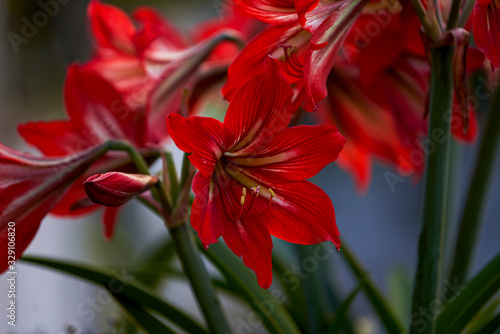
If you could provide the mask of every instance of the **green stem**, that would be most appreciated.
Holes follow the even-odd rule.
[[[458,21],[462,0],[453,0],[451,8],[449,14],[447,25],[447,30],[450,30],[456,27]]]
[[[143,158],[135,148],[130,144],[124,141],[111,140],[107,142],[109,150],[119,151],[123,151],[129,154],[130,158],[134,163],[139,173],[149,175],[149,168],[147,164]]]
[[[172,154],[169,152],[164,152],[165,162],[167,164],[167,168],[163,170],[167,171],[169,178],[170,192],[172,200],[172,203],[175,203],[176,199],[175,197],[177,194],[179,190],[178,189],[179,186],[178,181],[178,177],[173,158]]]
[[[149,170],[149,166],[139,152],[130,144],[124,141],[118,141],[112,140],[107,142],[109,150],[122,151],[128,153],[131,159],[134,163],[136,167],[138,172],[145,175],[150,175]],[[162,186],[159,182],[151,189],[154,198],[159,201],[164,211],[163,216],[168,224],[169,220],[172,210]]]
[[[441,264],[444,245],[444,229],[446,222],[446,212],[448,177],[450,130],[450,120],[453,94],[452,65],[453,48],[449,47],[431,48],[431,87],[429,111],[430,115],[428,135],[429,146],[426,169],[422,228],[419,240],[417,269],[413,299],[410,333],[435,333],[435,320],[439,310],[436,310],[436,300],[440,300]],[[427,326],[422,326],[422,320]]]
[[[429,22],[429,16],[421,1],[419,0],[410,0],[421,23],[427,36],[428,36],[433,40],[437,40],[441,32],[439,26],[437,25],[437,21]]]
[[[222,311],[221,306],[215,293],[211,280],[202,261],[196,245],[193,240],[189,224],[185,223],[169,228],[177,250],[178,255],[183,267],[184,271],[189,279],[193,290],[202,311],[207,321],[210,331],[217,334],[221,333],[226,334],[232,333],[229,326]]]
[[[462,12],[458,21],[458,27],[464,27],[466,24],[472,12],[475,2],[475,0],[465,0],[465,2],[463,6]]]
[[[500,89],[497,89],[493,102],[490,109],[479,152],[461,220],[456,244],[451,272],[449,278],[454,282],[456,278],[459,284],[463,284],[466,280],[471,261],[475,251],[478,239],[478,234],[481,229],[484,211],[487,201],[487,196],[491,187],[491,180],[494,169],[496,155],[500,141]]]
[[[393,310],[389,304],[370,277],[366,274],[365,270],[359,260],[344,242],[340,252],[351,270],[358,280],[368,299],[377,313],[380,319],[383,323],[388,333],[404,333],[403,327]]]

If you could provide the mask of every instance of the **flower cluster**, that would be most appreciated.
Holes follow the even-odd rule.
[[[138,166],[134,154],[148,166],[163,155],[164,145],[171,138],[179,149],[189,154],[189,160],[198,171],[191,183],[195,198],[191,208],[191,223],[206,248],[222,236],[228,247],[256,274],[260,286],[267,288],[272,283],[271,265],[272,236],[294,243],[308,245],[330,240],[340,249],[340,241],[332,202],[320,188],[306,180],[335,160],[354,177],[361,191],[369,187],[373,158],[419,176],[423,170],[423,163],[412,161],[412,152],[420,148],[420,140],[426,135],[430,69],[429,48],[455,45],[455,102],[452,112],[452,131],[457,138],[471,143],[477,136],[477,122],[474,110],[467,105],[466,76],[489,61],[492,69],[500,65],[500,5],[498,0],[477,0],[467,29],[454,29],[450,35],[422,37],[419,16],[408,0],[239,0],[230,4],[223,19],[203,23],[189,41],[155,10],[141,7],[130,16],[116,7],[92,0],[88,7],[88,18],[95,44],[95,55],[84,64],[73,64],[68,69],[63,93],[67,119],[49,122],[33,122],[19,125],[19,134],[44,155],[35,157],[0,145],[0,248],[6,248],[7,222],[16,221],[20,231],[17,256],[21,255],[35,235],[43,218],[49,213],[65,216],[88,214],[104,204],[105,237],[112,238],[120,206],[139,195],[171,223],[168,211],[177,204],[171,197],[148,193],[154,185],[161,193],[169,183],[159,177],[146,175],[144,168]],[[229,100],[224,121],[199,116],[205,98]],[[320,125],[288,126],[300,118],[302,111],[310,112]],[[477,48],[468,48],[468,28],[472,28]]]

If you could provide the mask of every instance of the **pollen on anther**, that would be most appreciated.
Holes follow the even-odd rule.
[[[260,186],[255,187],[251,188],[253,196],[254,194],[256,198],[257,197],[258,197],[260,190]]]
[[[274,191],[270,188],[268,188],[268,190],[272,198],[276,197],[275,196],[275,195]]]
[[[240,203],[242,207],[243,206],[245,202],[246,193],[246,189],[244,186],[242,189],[242,195],[240,199]]]

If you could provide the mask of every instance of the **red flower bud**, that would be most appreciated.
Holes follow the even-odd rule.
[[[97,174],[89,177],[83,184],[84,189],[90,199],[95,203],[110,207],[117,207],[122,205],[144,192],[154,185],[158,181],[157,177],[148,175],[138,174],[130,174],[118,172],[110,172],[103,174]]]

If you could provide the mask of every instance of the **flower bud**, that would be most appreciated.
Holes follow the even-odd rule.
[[[84,189],[90,199],[95,203],[110,207],[117,207],[122,205],[149,189],[158,181],[157,177],[148,175],[138,174],[130,174],[118,172],[109,172],[104,174],[98,174],[91,176],[83,183]]]

